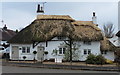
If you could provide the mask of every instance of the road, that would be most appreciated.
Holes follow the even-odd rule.
[[[10,66],[2,66],[2,73],[119,73],[117,72],[112,72],[108,71],[110,72],[100,71],[86,71],[78,70],[74,70],[60,69],[53,69],[39,68],[26,67],[22,67]]]

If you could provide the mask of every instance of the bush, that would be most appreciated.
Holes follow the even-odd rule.
[[[86,64],[95,64],[96,58],[96,56],[92,54],[89,54],[86,60]]]
[[[102,55],[98,55],[97,57],[96,55],[96,64],[101,65],[105,64],[106,60]]]
[[[102,55],[98,55],[96,56],[92,54],[89,54],[86,60],[86,64],[94,64],[101,65],[105,64],[106,60]]]

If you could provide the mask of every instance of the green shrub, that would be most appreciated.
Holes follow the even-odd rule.
[[[102,55],[98,55],[96,56],[92,54],[89,54],[86,60],[86,64],[94,64],[101,65],[105,64],[106,60]]]
[[[96,55],[96,64],[101,65],[105,64],[106,60],[102,55],[98,55],[97,57]]]
[[[96,56],[92,54],[90,54],[87,56],[86,63],[87,64],[95,64],[96,58]]]

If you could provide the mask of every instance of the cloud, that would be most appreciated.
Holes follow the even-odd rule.
[[[4,18],[6,25],[7,23],[8,28],[16,30],[14,29],[17,29],[22,28],[30,24],[35,18],[36,17],[32,14],[28,12],[23,11],[16,9],[8,9],[6,12],[4,9],[3,20]],[[9,12],[9,13],[8,14],[8,12]]]

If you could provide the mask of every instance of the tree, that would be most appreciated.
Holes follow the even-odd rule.
[[[113,23],[109,22],[108,23],[103,25],[103,32],[105,36],[105,37],[110,38],[112,38],[114,35],[114,27]]]
[[[55,58],[56,62],[57,62],[58,50],[56,49],[54,49],[52,53],[52,55],[56,56],[56,60]]]
[[[71,38],[68,42],[66,41],[63,42],[67,43],[65,44],[69,46],[69,55],[70,59],[69,57],[70,63],[72,63],[72,46],[73,42]]]
[[[72,62],[74,60],[79,60],[79,51],[77,46],[79,46],[75,43],[71,42],[71,46],[70,43],[70,41],[66,42],[65,40],[66,45],[65,43],[66,47],[67,50],[65,51],[64,58],[65,61],[69,61]]]

